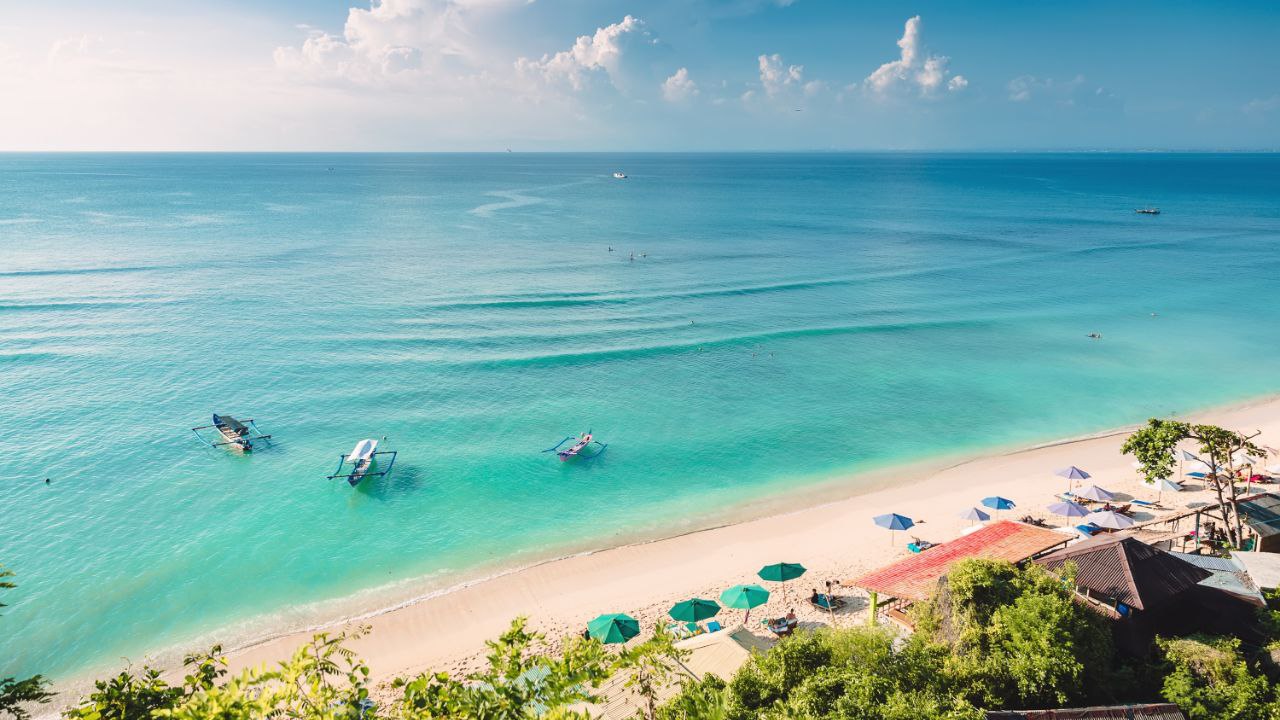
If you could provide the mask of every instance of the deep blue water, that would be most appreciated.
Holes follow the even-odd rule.
[[[0,155],[0,561],[18,574],[0,625],[0,673],[71,676],[174,645],[234,640],[423,592],[435,582],[705,520],[747,502],[860,468],[1068,435],[1279,390],[1280,157],[1263,155],[500,155]],[[279,442],[248,457],[201,446],[189,432],[215,411],[254,417]],[[323,478],[358,438],[383,436],[400,454],[393,475],[352,488]],[[538,450],[590,428],[610,447],[596,463],[561,463]],[[1150,204],[1165,211],[1154,218],[1132,212]]]

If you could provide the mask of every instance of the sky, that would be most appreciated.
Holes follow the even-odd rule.
[[[797,0],[70,0],[0,2],[0,150],[550,151],[863,150],[1280,149],[1280,2],[1263,2],[1014,2]]]

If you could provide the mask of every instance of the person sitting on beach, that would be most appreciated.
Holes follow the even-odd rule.
[[[789,609],[787,614],[785,617],[785,621],[788,626],[793,627],[798,624],[798,620],[796,615],[793,609]]]
[[[815,587],[812,591],[810,602],[816,604],[825,604],[826,595],[818,592]]]

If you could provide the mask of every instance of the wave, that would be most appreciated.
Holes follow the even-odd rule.
[[[68,268],[62,269],[39,269],[12,271],[0,271],[0,277],[53,276],[65,275],[70,276],[98,274],[142,272],[163,269],[171,269],[176,266],[108,266],[103,267]]]

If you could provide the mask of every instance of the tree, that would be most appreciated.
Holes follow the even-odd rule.
[[[644,703],[643,717],[647,720],[656,720],[658,693],[668,686],[679,671],[681,661],[689,655],[689,651],[676,647],[674,637],[659,626],[653,637],[634,647],[623,650],[616,666],[629,675],[624,686],[637,695]]]
[[[594,702],[593,692],[610,674],[612,667],[601,644],[595,640],[576,637],[568,641],[559,656],[538,647],[544,636],[526,630],[526,618],[517,618],[498,640],[488,642],[487,668],[460,681],[444,673],[424,674],[409,680],[397,679],[394,685],[403,689],[403,696],[396,709],[398,717],[416,720],[465,717],[480,720],[513,720],[538,717],[549,718],[587,717],[568,709],[575,704]]]
[[[1231,546],[1239,549],[1242,539],[1243,529],[1237,506],[1238,491],[1235,484],[1239,453],[1261,456],[1264,452],[1251,441],[1259,434],[1245,435],[1213,425],[1187,423],[1153,418],[1148,423],[1128,437],[1122,447],[1122,453],[1134,455],[1143,466],[1142,471],[1149,482],[1159,483],[1173,474],[1178,443],[1187,440],[1197,443],[1201,459],[1207,459],[1212,471],[1205,480],[1216,492],[1218,503],[1216,509]]]
[[[14,720],[26,720],[30,715],[25,706],[32,704],[41,704],[49,702],[54,696],[47,688],[47,683],[40,674],[20,680],[12,676],[0,676],[0,716],[8,716]],[[16,585],[7,579],[13,577],[12,573],[0,565],[0,590],[14,589]],[[5,607],[5,603],[0,603],[0,608]]]
[[[912,641],[943,648],[942,672],[952,680],[957,692],[976,705],[987,707],[1051,707],[1073,702],[1105,698],[1112,653],[1111,639],[1102,617],[1073,601],[1069,574],[1066,582],[1035,564],[1023,569],[1002,560],[970,559],[954,564],[932,599],[912,610],[917,632]]]
[[[1265,675],[1255,669],[1241,656],[1239,639],[1192,637],[1172,640],[1158,639],[1158,645],[1163,652],[1169,671],[1164,680],[1163,693],[1166,700],[1178,704],[1191,720],[1215,720],[1219,718],[1231,718],[1235,720],[1265,720],[1280,717],[1280,707],[1270,682]]]

